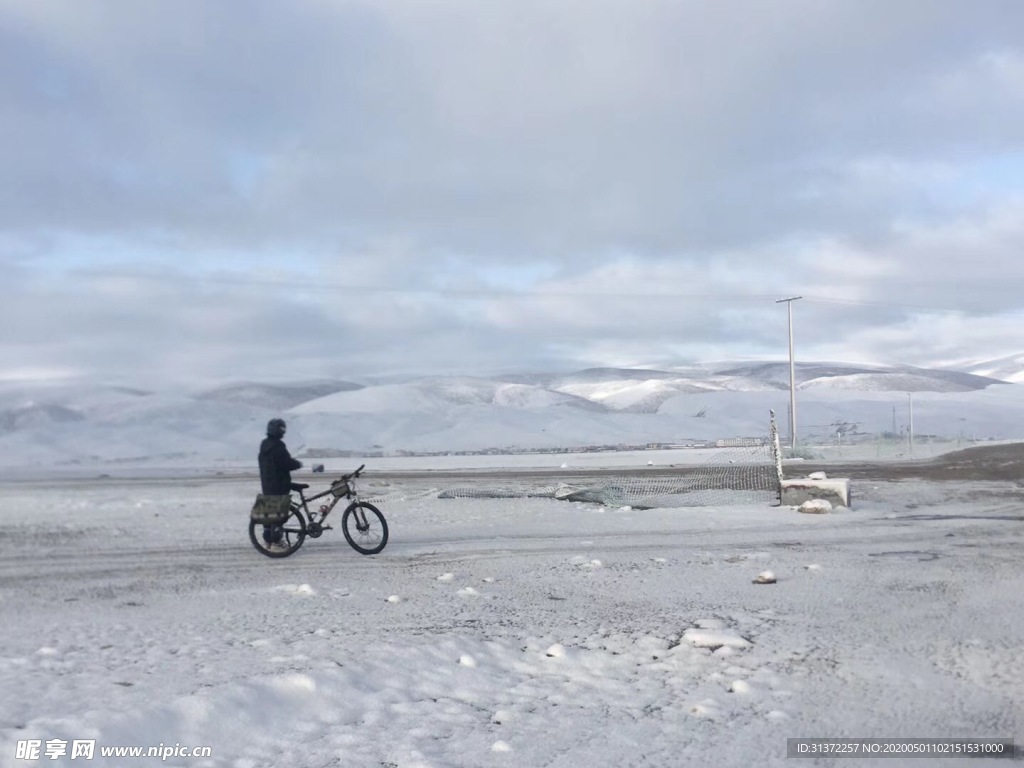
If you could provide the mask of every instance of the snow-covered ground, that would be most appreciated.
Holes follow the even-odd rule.
[[[252,480],[194,477],[0,484],[0,691],[0,765],[147,765],[247,768],[262,766],[784,766],[789,737],[1024,737],[1024,521],[1018,489],[989,484],[861,483],[853,487],[855,506],[829,515],[801,515],[791,508],[747,507],[633,510],[541,499],[425,499],[382,505],[391,526],[391,542],[379,557],[358,556],[336,529],[277,562],[258,555],[246,539],[247,513],[255,488]],[[210,757],[100,758],[101,746],[209,746]],[[47,741],[95,740],[95,759],[46,758]],[[40,740],[39,763],[17,759],[17,743]],[[926,765],[928,761],[888,759],[878,765]],[[778,578],[775,584],[752,583],[766,569]],[[974,765],[976,760],[946,759],[940,765]]]

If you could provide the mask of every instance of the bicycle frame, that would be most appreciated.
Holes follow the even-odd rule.
[[[322,525],[324,521],[342,499],[346,499],[352,503],[359,503],[358,491],[355,486],[355,477],[349,477],[347,481],[348,489],[344,495],[339,496],[334,494],[332,487],[309,497],[304,496],[304,489],[298,489],[300,504],[297,505],[304,513],[308,523],[318,523]],[[321,505],[321,509],[314,512],[310,510],[309,503],[314,502],[330,495],[332,499],[329,505]],[[319,518],[315,517],[319,513]]]
[[[319,537],[323,530],[328,530],[331,526],[325,526],[324,522],[343,497],[349,502],[345,508],[352,509],[358,531],[367,531],[368,525],[365,513],[360,505],[360,499],[357,488],[356,483],[365,465],[362,465],[352,473],[341,477],[327,489],[307,498],[302,487],[298,489],[300,504],[292,504],[303,513],[306,519],[307,527],[307,534],[314,538]],[[309,502],[313,502],[331,495],[333,501],[328,505],[322,505],[316,512],[310,511]],[[339,483],[345,483],[345,493],[340,495],[335,493],[335,486]]]

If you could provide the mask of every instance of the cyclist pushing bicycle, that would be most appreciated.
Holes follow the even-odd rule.
[[[261,444],[259,454],[259,466],[263,495],[284,496],[295,490],[291,481],[291,472],[302,467],[302,463],[291,456],[283,440],[287,427],[284,419],[274,418],[267,423],[266,437]],[[263,525],[262,537],[268,549],[280,544],[282,537],[281,525]]]
[[[249,534],[251,542],[260,553],[273,558],[287,557],[299,549],[307,536],[317,538],[332,527],[326,524],[328,516],[343,498],[349,501],[342,515],[341,526],[346,539],[355,550],[366,555],[375,555],[383,550],[388,540],[388,525],[383,515],[376,506],[359,498],[357,482],[365,465],[333,482],[328,489],[307,498],[303,492],[309,485],[291,482],[291,471],[303,465],[291,456],[282,440],[286,430],[285,422],[278,417],[267,424],[267,438],[262,442],[259,456],[262,490],[250,515]],[[325,499],[317,511],[311,511],[307,502]],[[291,491],[298,491],[299,502],[292,501]],[[263,535],[256,535],[261,526]]]

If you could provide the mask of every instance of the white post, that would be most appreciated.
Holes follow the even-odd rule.
[[[791,451],[795,452],[797,442],[796,431],[796,410],[795,387],[795,371],[794,354],[792,302],[803,297],[797,296],[776,301],[776,303],[788,303],[789,349],[790,383],[790,423]]]
[[[908,393],[909,421],[909,450],[910,456],[913,456],[914,442],[913,411],[912,393]]]
[[[776,420],[774,410],[770,410],[770,433],[772,445],[771,448],[776,469],[780,497],[781,504],[781,498],[782,486],[784,479],[782,461],[782,457]]]

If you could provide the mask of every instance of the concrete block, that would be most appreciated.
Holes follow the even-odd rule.
[[[845,478],[822,479],[813,480],[809,478],[802,479],[782,480],[781,502],[782,506],[793,506],[798,507],[806,501],[818,499],[826,500],[834,507],[850,507],[850,480]]]

